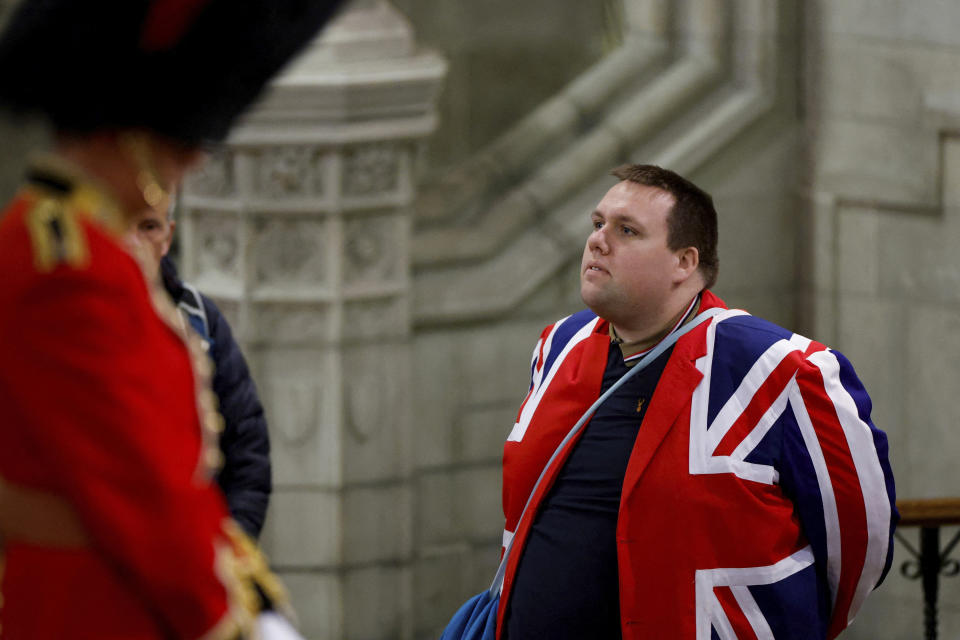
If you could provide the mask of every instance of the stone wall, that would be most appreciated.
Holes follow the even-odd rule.
[[[811,3],[807,33],[809,176],[809,241],[804,252],[805,291],[803,307],[813,334],[849,355],[874,400],[874,422],[889,433],[891,458],[900,498],[960,496],[960,441],[953,401],[960,382],[960,199],[960,51],[960,5],[954,2],[847,0]],[[919,638],[922,629],[920,585],[899,575],[899,566],[911,558],[898,543],[893,570],[883,588],[872,597],[847,635],[851,638]],[[941,581],[941,638],[960,637],[960,579]],[[901,532],[916,545],[916,529]]]
[[[618,14],[623,0],[595,0],[588,2],[558,4],[555,0],[486,0],[482,2],[453,2],[446,0],[396,0],[393,4],[415,24],[418,40],[424,45],[442,51],[449,65],[449,72],[438,106],[440,121],[437,132],[431,137],[425,170],[427,176],[435,176],[452,164],[462,161],[491,141],[570,82],[615,46],[622,31]]]

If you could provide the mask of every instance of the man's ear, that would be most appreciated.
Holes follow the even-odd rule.
[[[690,246],[676,251],[677,264],[675,272],[675,283],[679,284],[685,281],[697,272],[699,264],[699,250],[695,247]]]

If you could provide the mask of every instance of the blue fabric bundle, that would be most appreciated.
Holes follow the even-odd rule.
[[[497,621],[497,614],[500,596],[493,596],[490,591],[484,591],[471,598],[454,615],[442,634],[440,640],[495,640]]]

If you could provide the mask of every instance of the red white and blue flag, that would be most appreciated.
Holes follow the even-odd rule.
[[[623,638],[688,638],[692,640],[799,639],[835,638],[849,623],[890,567],[892,534],[897,517],[885,435],[871,424],[871,399],[843,354],[739,310],[727,310],[682,338],[674,348],[640,428],[625,477],[617,529]],[[532,517],[517,522],[534,483],[562,437],[598,395],[609,346],[608,323],[585,310],[546,328],[534,351],[530,387],[504,449],[504,543],[514,540],[501,600],[502,615]],[[531,514],[545,496],[574,443],[551,467],[531,504]],[[700,308],[725,305],[706,291]]]

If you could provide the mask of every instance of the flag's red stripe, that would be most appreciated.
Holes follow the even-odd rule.
[[[723,608],[726,615],[734,630],[738,640],[759,640],[731,590],[728,586],[717,586],[714,591]]]
[[[720,442],[713,455],[718,456],[729,456],[750,433],[790,381],[803,360],[813,353],[825,349],[823,345],[812,342],[805,352],[794,351],[787,355],[771,373],[758,389],[741,415]]]
[[[868,541],[867,517],[860,483],[843,429],[833,404],[826,392],[822,375],[819,369],[811,367],[801,374],[810,378],[810,383],[816,387],[816,392],[803,393],[804,403],[813,425],[817,425],[816,433],[830,476],[838,511],[841,548],[841,573],[837,590],[844,595],[838,599],[835,605],[828,637],[833,638],[846,627],[849,609],[864,565]]]

